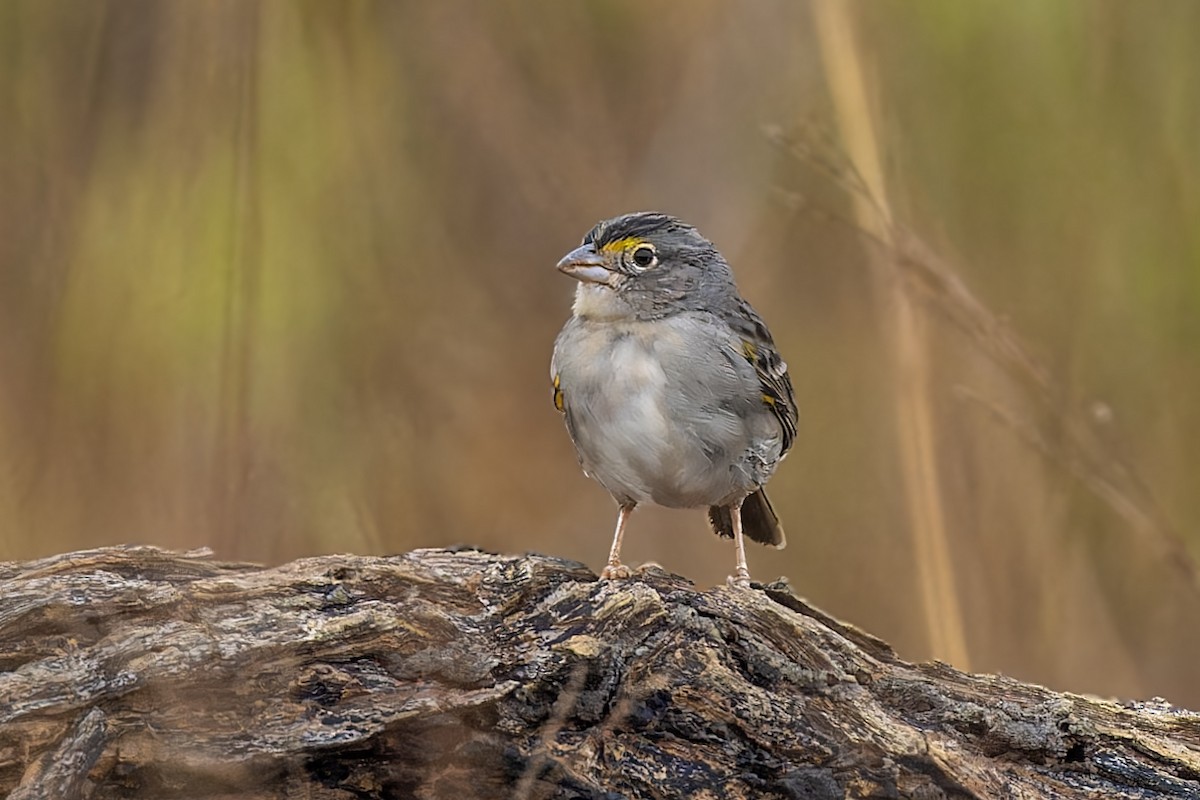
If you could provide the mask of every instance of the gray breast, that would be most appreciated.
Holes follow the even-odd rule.
[[[781,444],[779,426],[763,405],[754,369],[739,356],[731,333],[716,321],[703,316],[679,315],[654,322],[570,320],[556,342],[553,368],[560,378],[568,426],[585,471],[608,489],[620,502],[648,502],[683,508],[725,503],[749,492],[766,481],[778,457]]]

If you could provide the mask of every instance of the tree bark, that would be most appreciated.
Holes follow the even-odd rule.
[[[511,557],[472,551],[422,550],[390,558],[335,556],[305,559],[274,568],[212,561],[205,552],[174,553],[147,547],[119,547],[69,554],[26,563],[0,564],[0,794],[14,798],[594,798],[1200,798],[1200,716],[1159,701],[1126,704],[1066,694],[996,676],[963,674],[943,664],[906,664],[884,643],[811,607],[782,585],[699,591],[681,578],[650,568],[623,582],[601,583],[583,565],[540,556]]]

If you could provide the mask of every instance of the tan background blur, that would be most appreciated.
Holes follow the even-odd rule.
[[[1200,545],[1200,4],[1192,2],[881,2],[820,7],[784,0],[750,2],[80,2],[6,0],[0,11],[0,555],[13,560],[121,541],[214,548],[220,557],[276,562],[318,552],[389,553],[461,542],[504,551],[533,550],[603,564],[615,511],[605,492],[582,476],[548,391],[548,356],[574,287],[552,267],[597,219],[632,209],[665,209],[694,223],[722,249],[789,360],[802,415],[799,442],[769,488],[791,538],[788,550],[750,552],[755,577],[785,575],[814,603],[892,642],[905,658],[939,657],[1068,689],[1200,705],[1200,603],[1193,563]],[[888,212],[918,235],[982,305],[967,320],[998,319],[1047,371],[1042,386],[996,358],[997,331],[972,332],[939,291],[915,300],[908,325],[895,315],[896,242],[874,241],[838,150],[878,159]],[[724,581],[733,549],[707,533],[701,512],[638,511],[626,542],[627,562],[654,560],[707,586]],[[922,349],[915,373],[896,363],[906,340]]]

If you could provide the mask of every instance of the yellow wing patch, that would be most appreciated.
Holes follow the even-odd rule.
[[[795,435],[796,415],[790,381],[787,376],[787,367],[768,344],[761,345],[744,338],[741,342],[741,354],[753,366],[758,377],[761,391],[761,401],[779,420],[782,431],[784,452],[790,447]]]

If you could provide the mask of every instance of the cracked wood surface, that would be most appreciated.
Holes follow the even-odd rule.
[[[600,583],[580,564],[538,556],[512,557],[472,551],[421,550],[394,557],[326,556],[268,568],[143,547],[116,547],[0,566],[0,794],[13,798],[607,798],[1200,798],[1200,716],[1159,702],[1125,704],[1057,692],[995,676],[964,674],[942,664],[908,664],[885,644],[812,608],[783,586],[699,591],[678,577],[651,569],[624,583]]]

